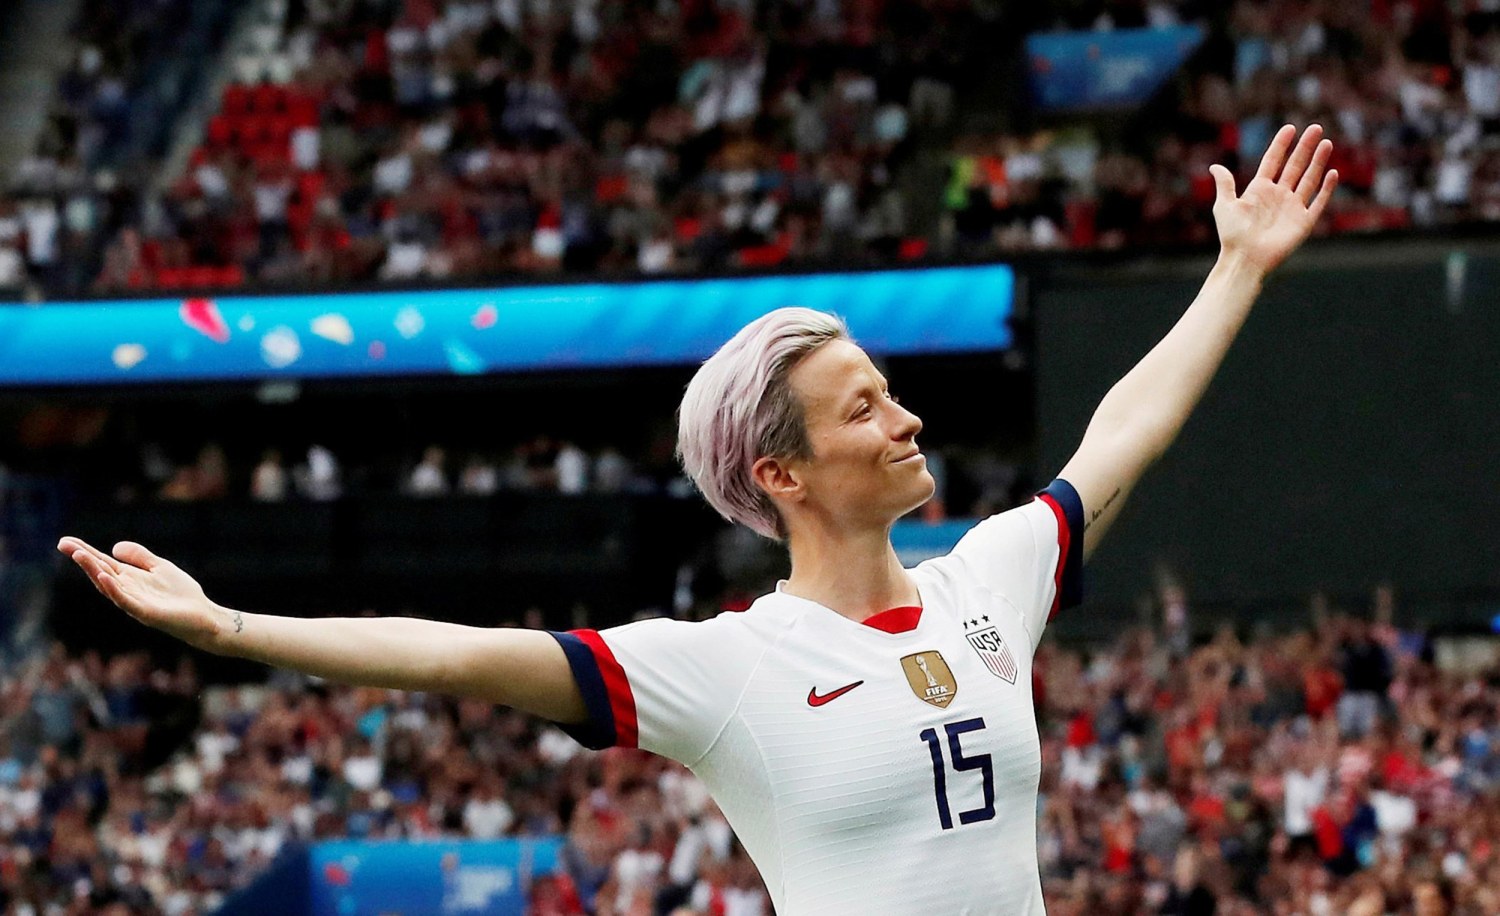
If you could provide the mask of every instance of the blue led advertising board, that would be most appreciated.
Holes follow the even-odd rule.
[[[1006,321],[1013,305],[1014,272],[1005,264],[908,270],[611,283],[552,284],[495,288],[95,301],[0,305],[0,385],[56,385],[209,380],[458,374],[694,363],[703,360],[743,325],[777,307],[799,305],[843,315],[860,344],[880,355],[1000,350],[1012,343]]]

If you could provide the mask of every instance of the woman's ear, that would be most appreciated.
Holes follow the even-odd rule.
[[[795,502],[803,499],[804,487],[801,476],[788,460],[774,457],[761,457],[752,466],[752,477],[756,484],[775,501],[787,500]]]

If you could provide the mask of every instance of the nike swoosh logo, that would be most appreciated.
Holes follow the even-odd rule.
[[[808,705],[812,707],[819,707],[840,697],[864,683],[864,681],[860,680],[823,695],[818,694],[815,687],[810,689],[807,699]]]

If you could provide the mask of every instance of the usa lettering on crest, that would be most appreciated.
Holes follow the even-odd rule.
[[[1018,666],[1011,651],[995,627],[992,625],[966,634],[967,639],[987,668],[996,676],[1012,684],[1016,683],[1018,672]]]

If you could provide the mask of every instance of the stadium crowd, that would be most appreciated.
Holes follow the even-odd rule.
[[[197,37],[207,44],[224,25],[212,16],[193,15],[193,0],[82,0],[69,35],[71,58],[57,79],[56,90],[34,150],[3,178],[4,193],[0,193],[0,288],[13,289],[28,278],[45,291],[85,291],[97,275],[96,253],[101,244],[125,228],[139,224],[153,178],[154,163],[119,164],[123,150],[140,136],[139,110],[144,101],[162,97],[162,87],[153,83],[164,75],[157,67],[167,47],[186,53],[200,46],[183,40],[182,31],[190,25],[208,33]],[[198,0],[198,8],[225,6],[218,0]]]
[[[520,440],[507,450],[459,449],[433,443],[418,451],[387,448],[354,456],[350,467],[327,445],[315,443],[294,452],[276,447],[230,453],[218,442],[207,442],[192,452],[154,442],[141,443],[131,461],[115,461],[110,447],[94,448],[86,458],[75,455],[68,460],[87,463],[89,471],[74,484],[83,492],[122,504],[153,500],[192,502],[247,498],[268,504],[296,500],[327,502],[346,496],[396,492],[413,498],[486,497],[503,492],[551,492],[573,497],[587,493],[657,495],[690,498],[695,493],[672,456],[670,443],[657,443],[636,451],[609,444],[587,449],[569,438],[538,434]],[[1016,463],[994,448],[927,446],[923,449],[936,482],[935,497],[920,511],[924,520],[987,515],[1011,507],[1029,495],[1030,480]]]
[[[1211,215],[1215,189],[1206,167],[1220,161],[1248,177],[1279,125],[1322,123],[1336,142],[1332,167],[1339,169],[1342,183],[1323,230],[1337,232],[1422,228],[1500,220],[1500,13],[1487,3],[1386,2],[1335,3],[1294,0],[1239,0],[1229,5],[1204,59],[1191,64],[1130,142],[1107,146],[1090,130],[1049,130],[971,137],[956,148],[944,200],[957,249],[972,254],[1045,248],[1111,248],[1211,243],[1216,237]],[[1074,27],[1145,27],[1175,24],[1180,18],[1168,4],[1117,4],[1093,22],[1073,21]]]
[[[203,913],[263,869],[286,842],[327,838],[565,836],[564,869],[532,886],[533,916],[656,914],[722,916],[769,914],[769,901],[752,865],[697,779],[677,765],[633,750],[585,751],[555,728],[482,702],[332,685],[277,671],[266,682],[201,690],[192,660],[154,671],[145,654],[72,657],[56,646],[49,655],[7,666],[0,685],[0,911],[10,915]],[[1182,592],[1164,590],[1161,626],[1124,632],[1112,646],[1090,652],[1046,641],[1037,657],[1034,687],[1043,744],[1039,847],[1049,914],[1433,914],[1489,916],[1500,903],[1500,669],[1443,671],[1425,637],[1390,625],[1394,595],[1382,587],[1371,620],[1315,608],[1312,627],[1243,641],[1227,626],[1206,642],[1192,641]],[[541,613],[529,610],[520,622],[541,627]]]
[[[869,245],[894,254],[906,229],[895,178],[914,125],[944,122],[952,110],[951,72],[983,49],[957,40],[976,18],[966,4],[630,4],[614,0],[565,4],[352,0],[285,3],[260,56],[237,62],[245,81],[228,87],[184,173],[107,247],[97,285],[108,289],[344,281],[369,278],[392,281],[558,270],[662,271],[763,265],[816,258],[852,258]]]
[[[1336,233],[1500,220],[1500,16],[1486,4],[1375,0],[1365,3],[1238,0],[1228,8],[1185,2],[1078,3],[1029,11],[1033,26],[1108,30],[1204,21],[1212,50],[1189,63],[1147,115],[1122,132],[1081,117],[1039,130],[1024,104],[1004,117],[1007,131],[971,133],[961,90],[1002,76],[983,57],[993,37],[1029,20],[1000,18],[983,4],[916,2],[769,4],[704,0],[651,6],[610,0],[548,4],[470,0],[292,0],[274,5],[256,52],[232,60],[234,76],[180,174],[150,177],[89,167],[118,132],[135,49],[152,46],[137,19],[126,19],[111,39],[95,34],[115,19],[94,17],[59,91],[59,117],[0,203],[0,285],[131,290],[459,278],[554,271],[663,272],[814,263],[893,263],[931,255],[990,256],[1024,250],[1211,243],[1209,162],[1225,161],[1247,174],[1279,123],[1322,121],[1334,138],[1342,188],[1323,229]],[[926,154],[949,159],[948,179],[934,208],[917,203]]]

